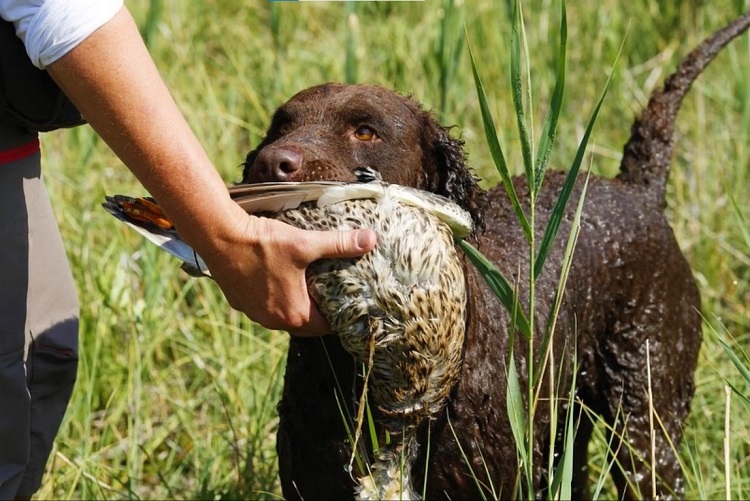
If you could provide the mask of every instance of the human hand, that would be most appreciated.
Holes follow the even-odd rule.
[[[321,232],[301,230],[275,220],[243,215],[245,226],[236,226],[231,235],[213,241],[216,251],[200,253],[231,306],[243,312],[251,319],[267,328],[286,330],[292,334],[308,336],[330,334],[330,327],[319,311],[307,292],[305,272],[311,262],[325,258],[348,258],[361,256],[374,248],[376,241],[376,234],[371,230]]]

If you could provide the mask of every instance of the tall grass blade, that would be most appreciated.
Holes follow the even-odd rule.
[[[357,45],[358,20],[357,13],[357,4],[354,2],[346,2],[346,8],[348,28],[346,41],[345,62],[345,66],[344,70],[346,83],[351,84],[357,83],[358,79],[358,64],[356,51]]]
[[[356,449],[356,441],[350,424],[354,424],[354,420],[347,407],[344,403],[346,401],[342,387],[338,379],[332,360],[325,344],[321,338],[321,346],[322,346],[335,383],[334,394],[341,418],[349,443],[353,445],[352,456],[356,461],[360,472],[370,471],[370,464],[363,464],[367,459],[366,454],[360,455]]]
[[[734,196],[732,195],[732,191],[727,187],[726,191],[729,195],[729,197],[733,210],[736,219],[738,224],[737,226],[741,234],[748,252],[750,252],[750,226]]]
[[[577,180],[578,173],[586,151],[587,145],[597,118],[614,76],[616,67],[622,52],[624,44],[624,40],[611,67],[609,75],[590,119],[563,187],[554,207],[534,263],[534,279],[537,279],[550,252],[561,223],[569,199]]]
[[[580,195],[580,197],[563,257],[562,266],[558,283],[554,298],[552,314],[548,319],[544,338],[542,342],[541,353],[545,354],[545,360],[541,363],[537,365],[536,371],[532,380],[534,384],[541,379],[542,372],[547,364],[549,357],[549,347],[555,328],[561,306],[568,277],[572,266],[574,253],[581,228],[580,222],[587,191],[590,174],[590,168]]]
[[[555,75],[556,79],[549,110],[546,116],[537,152],[536,169],[533,186],[533,198],[536,199],[541,187],[546,169],[549,163],[552,148],[556,134],[556,129],[563,101],[565,89],[566,60],[567,50],[567,17],[565,0],[561,0],[560,38]]]
[[[515,312],[515,319],[519,329],[526,338],[530,337],[530,328],[528,320],[518,302],[518,298],[501,272],[479,251],[466,241],[460,240],[459,245],[506,309],[511,313]]]
[[[690,466],[690,470],[695,478],[696,480],[694,484],[698,492],[696,499],[710,499],[704,487],[707,483],[704,478],[703,471],[702,462],[699,457],[697,451],[692,448],[690,443],[686,440],[683,446],[683,455],[687,457]]]
[[[269,2],[268,6],[269,12],[269,24],[273,45],[274,52],[277,52],[281,50],[281,23],[280,8],[278,4],[274,2]]]
[[[531,479],[530,462],[530,453],[525,438],[526,422],[526,414],[523,403],[522,392],[516,366],[513,349],[511,348],[509,356],[506,397],[506,402],[511,429],[517,448],[517,452],[527,479]],[[528,499],[533,499],[534,497],[532,492],[527,492]],[[533,488],[530,482],[526,482],[527,489],[531,490]]]
[[[465,464],[469,470],[469,475],[474,481],[478,491],[482,500],[486,500],[486,496],[482,487],[481,483],[474,472],[470,461],[464,450],[452,424],[449,412],[446,408],[446,416],[447,422],[460,453],[463,460]]]
[[[570,402],[566,410],[565,427],[562,455],[553,476],[549,493],[553,494],[555,499],[572,499],[573,465],[573,457],[575,433],[574,421],[575,415],[576,382],[577,368],[573,369],[573,379],[568,397]],[[574,359],[577,360],[577,353]]]
[[[429,475],[429,468],[431,444],[431,426],[427,425],[427,435],[425,455],[424,470],[424,477],[422,489],[422,499],[426,499],[427,482]]]
[[[477,446],[477,451],[479,455],[480,461],[484,468],[485,475],[489,483],[488,487],[491,495],[491,499],[499,499],[498,493],[497,493],[493,482],[492,481],[492,476],[489,470],[488,464],[484,457],[482,453],[482,445],[476,441],[474,442]]]
[[[521,8],[519,0],[513,0],[512,5],[512,25],[510,45],[511,49],[511,84],[512,96],[516,114],[517,122],[520,137],[525,173],[531,187],[535,184],[534,177],[534,169],[532,153],[531,134],[527,123],[527,119],[524,104],[524,87],[522,81],[521,48],[521,41],[522,19]]]
[[[731,430],[730,426],[731,392],[727,386],[724,387],[725,395],[725,406],[724,439],[724,462],[725,470],[724,474],[725,478],[725,495],[724,499],[731,500],[731,477],[732,466],[731,459]]]
[[[744,395],[740,389],[735,385],[727,381],[726,385],[730,387],[737,396],[745,409],[750,412],[750,398]]]
[[[377,455],[380,449],[377,436],[376,428],[376,424],[373,416],[371,407],[369,404],[369,397],[366,397],[365,402],[365,409],[369,434],[370,432],[371,443],[373,454]]]
[[[723,339],[719,338],[718,341],[720,343],[726,354],[738,370],[742,377],[749,386],[750,384],[750,370],[748,367],[748,362],[747,355],[743,353],[745,359],[743,363],[735,352]],[[742,396],[742,393],[737,393],[741,396]]]
[[[149,49],[153,48],[154,39],[159,21],[160,22],[163,4],[162,0],[150,0],[148,14],[144,24],[141,30],[141,34],[145,44]]]
[[[443,10],[443,16],[438,26],[438,31],[436,52],[436,56],[438,65],[439,83],[438,87],[439,93],[439,103],[440,117],[444,116],[446,110],[447,100],[448,67],[449,61],[446,60],[446,49],[448,34],[448,21],[452,5],[452,0],[443,0],[442,4]]]
[[[519,0],[519,22],[521,38],[520,45],[524,59],[524,65],[521,69],[526,68],[525,76],[526,82],[525,86],[526,94],[526,107],[529,112],[527,124],[529,148],[529,157],[532,162],[532,171],[534,171],[535,161],[533,154],[535,139],[533,96],[531,81],[531,68],[532,68],[528,46],[528,41],[523,20],[523,2]]]
[[[511,178],[503,152],[499,142],[493,117],[490,111],[488,100],[480,77],[470,44],[468,42],[468,33],[467,35],[467,43],[479,104],[481,114],[488,147],[506,192],[508,195],[517,218],[521,226],[527,241],[531,241],[531,229],[528,220],[521,206]]]
[[[710,323],[704,317],[704,322],[714,335],[721,346],[723,350],[740,374],[746,385],[750,386],[750,359],[745,351],[741,348],[736,351]],[[725,377],[724,384],[729,386],[735,393],[739,397],[740,401],[747,410],[750,411],[750,399],[746,395],[746,391],[743,391]],[[726,328],[718,318],[717,320],[727,334]],[[739,356],[737,353],[739,350]]]
[[[443,16],[438,27],[438,35],[436,40],[435,55],[438,66],[439,82],[439,106],[440,116],[444,117],[448,109],[449,92],[453,87],[464,45],[463,40],[460,36],[460,30],[461,22],[457,19],[458,11],[455,0],[443,0],[442,4]]]
[[[350,424],[350,420],[347,420],[348,411],[346,407],[343,403],[344,399],[337,390],[335,393],[335,398],[345,431],[349,443],[354,445],[355,441]],[[355,460],[360,471],[364,472],[365,471],[370,472],[370,465],[368,464],[364,465],[362,461],[367,459],[365,455],[361,455],[354,449],[352,453]]]
[[[594,484],[592,499],[600,499],[605,486],[607,477],[609,477],[613,468],[619,468],[617,457],[621,447],[623,447],[623,442],[611,425],[604,423],[609,435],[606,441],[607,450],[612,451],[602,468],[599,476]],[[582,417],[586,419],[602,419],[597,415],[595,415],[591,409],[583,408],[587,411],[587,415]],[[621,406],[618,406],[613,422],[617,422],[619,419],[623,419],[621,411]],[[594,431],[597,436],[599,442],[604,442],[605,440],[595,427]]]

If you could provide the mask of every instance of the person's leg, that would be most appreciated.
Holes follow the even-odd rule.
[[[0,292],[0,405],[4,412],[0,418],[0,498],[31,495],[38,490],[50,451],[70,398],[77,371],[78,300],[73,279],[39,169],[39,153],[0,168]]]
[[[19,161],[0,165],[0,410],[0,499],[13,499],[22,480],[30,455],[30,396],[27,389],[25,368],[24,364],[27,308],[29,247],[28,242],[28,217],[23,187],[24,171]]]
[[[25,179],[27,200],[29,208],[29,288],[28,311],[26,327],[28,336],[26,367],[28,388],[31,396],[31,448],[29,462],[17,495],[30,495],[38,490],[52,445],[68,405],[76,378],[78,362],[79,305],[74,280],[41,175]]]

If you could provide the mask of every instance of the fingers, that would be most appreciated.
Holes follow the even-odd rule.
[[[290,334],[300,336],[312,336],[330,334],[332,329],[308,294],[305,276],[305,271],[312,262],[321,259],[348,258],[362,256],[374,248],[377,243],[377,234],[371,229],[347,231],[310,231],[297,229],[283,223],[267,221],[273,228],[273,233],[277,235],[281,241],[286,241],[288,245],[274,255],[274,263],[269,265],[272,272],[281,275],[287,274],[286,290],[268,302],[278,305],[279,300],[283,302],[281,309],[277,308],[273,327],[287,330]]]
[[[372,229],[363,229],[362,230],[342,231],[308,231],[306,240],[307,244],[304,248],[306,256],[306,261],[311,262],[324,258],[349,258],[362,256],[373,249],[377,243],[377,235]]]
[[[249,318],[269,329],[285,330],[295,335],[308,336],[331,334],[331,328],[308,294],[306,280],[306,270],[312,262],[325,258],[348,258],[362,256],[374,248],[377,243],[377,236],[373,230],[335,231],[308,231],[299,229],[271,219],[257,218],[251,216],[237,238],[221,253],[206,253],[208,266],[232,307],[244,312]]]
[[[287,331],[292,335],[302,337],[312,337],[329,334],[332,332],[330,326],[318,309],[314,302],[310,301],[309,317],[305,325],[298,328],[294,328]]]
[[[298,252],[300,257],[290,256],[292,261],[301,260],[301,270],[303,279],[306,268],[314,261],[325,258],[329,259],[359,257],[372,250],[377,243],[377,235],[372,229],[362,229],[364,230],[341,231],[310,231],[300,230],[299,238],[293,252]],[[293,326],[287,329],[290,334],[298,336],[310,336],[330,334],[331,330],[330,326],[308,294],[305,282],[300,288],[304,293],[304,299],[308,301],[307,315],[302,324]],[[298,304],[302,304],[302,299],[297,295]],[[294,304],[289,304],[290,309],[294,308]]]

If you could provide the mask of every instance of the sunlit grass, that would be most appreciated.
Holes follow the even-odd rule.
[[[105,192],[142,193],[140,186],[90,131],[84,128],[44,136],[45,174],[77,280],[82,304],[81,370],[73,401],[60,433],[40,498],[277,498],[279,494],[275,453],[276,403],[280,397],[287,336],[260,328],[229,309],[213,282],[189,278],[178,270],[175,262],[112,221],[99,206]],[[453,2],[363,2],[348,7],[341,3],[204,2],[173,0],[127,3],[149,36],[149,47],[179,104],[227,183],[238,179],[244,154],[260,140],[274,108],[302,88],[325,81],[353,79],[384,85],[412,95],[441,116],[466,143],[470,163],[488,187],[500,181],[488,149],[467,51],[454,45],[468,33],[499,136],[518,145],[517,125],[508,83],[510,27],[505,3],[492,0]],[[725,468],[725,385],[750,395],[745,380],[718,341],[720,334],[738,354],[747,349],[750,333],[750,249],[746,234],[750,211],[746,193],[750,176],[750,43],[745,36],[725,50],[691,90],[678,120],[678,134],[668,195],[668,215],[699,282],[708,326],[696,379],[697,388],[683,446],[688,498],[725,498],[727,479],[734,499],[750,493],[750,422],[747,409],[736,394],[729,409],[730,464]],[[741,1],[721,0],[714,2],[636,0],[629,3],[607,1],[568,3],[567,83],[549,168],[569,168],[628,25],[632,22],[617,73],[597,121],[591,165],[596,173],[614,174],[634,116],[684,53],[742,10]],[[525,33],[533,76],[534,122],[543,125],[555,83],[558,7],[557,0],[539,0],[526,10]],[[591,484],[604,497],[612,496],[603,430],[591,448]],[[521,148],[504,150],[510,173],[524,172]]]

